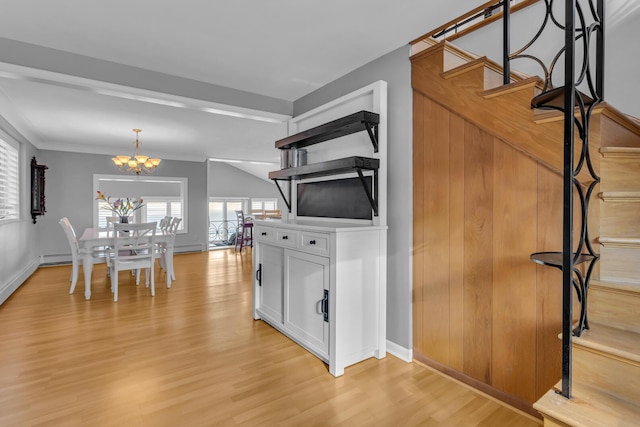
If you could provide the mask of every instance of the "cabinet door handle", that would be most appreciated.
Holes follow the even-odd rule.
[[[316,243],[316,241],[314,240],[310,240],[309,243],[311,245],[315,245]]]
[[[288,240],[288,235],[285,235],[283,236],[282,237],[283,240]]]
[[[261,232],[262,237],[263,236],[266,236],[267,234],[267,232]]]
[[[262,286],[261,279],[261,272],[262,274],[261,268],[262,270],[262,266],[260,263],[259,266],[257,270],[256,271],[256,279],[258,283],[259,286]]]
[[[324,294],[322,302],[322,307],[323,319],[325,322],[329,322],[329,292],[328,290],[324,290]]]

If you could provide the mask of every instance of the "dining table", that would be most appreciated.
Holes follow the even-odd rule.
[[[86,228],[81,236],[78,240],[78,244],[81,251],[82,260],[85,282],[85,300],[91,299],[91,279],[94,261],[94,249],[109,246],[113,243],[113,231],[97,228]],[[165,259],[166,281],[167,288],[171,288],[171,283],[173,272],[173,254],[175,238],[175,234],[158,232],[155,237],[156,244],[160,243],[164,243]]]

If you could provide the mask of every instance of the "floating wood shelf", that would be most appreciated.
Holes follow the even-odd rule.
[[[294,168],[290,168],[269,172],[269,178],[273,180],[285,180],[300,179],[326,176],[350,172],[357,172],[357,170],[377,170],[379,167],[379,159],[355,156],[351,157],[310,164]]]
[[[352,114],[284,138],[275,142],[275,147],[279,149],[300,148],[312,145],[340,137],[366,130],[370,137],[374,146],[374,152],[378,151],[377,134],[377,130],[379,122],[379,114],[363,110],[359,112]]]
[[[543,265],[550,266],[562,269],[563,265],[563,256],[562,252],[539,252],[531,254],[530,259],[536,263]],[[591,261],[597,257],[587,254],[580,254],[576,260],[574,264],[580,264]],[[575,254],[571,255],[575,257]]]

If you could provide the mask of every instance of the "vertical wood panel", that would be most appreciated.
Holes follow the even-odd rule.
[[[544,166],[418,92],[414,92],[414,291],[414,355],[460,373],[460,377],[471,383],[478,380],[519,401],[533,402],[559,379],[560,347],[561,285],[560,271],[538,266],[529,260],[530,253],[543,250],[556,251],[561,249],[561,178]]]
[[[541,396],[561,379],[561,358],[557,356],[561,353],[561,341],[558,337],[562,327],[562,274],[559,269],[542,266],[537,266],[537,348],[536,352],[537,358],[537,382],[536,397]],[[557,174],[542,166],[538,166],[538,201],[537,218],[538,230],[536,251],[559,251],[562,247],[562,178]]]
[[[493,160],[493,146],[491,137],[467,122],[465,126],[464,179],[464,269],[463,273],[464,323],[464,352],[463,359],[464,373],[486,383],[491,385],[492,329],[492,268]]]
[[[536,249],[537,189],[537,170],[535,162],[499,140],[494,141],[494,155],[493,292],[493,352],[492,385],[528,401],[535,401],[536,339],[536,265],[528,258]]]
[[[450,172],[449,176],[450,184],[450,222],[449,226],[450,244],[450,321],[450,359],[449,366],[459,371],[463,371],[463,357],[464,347],[463,342],[464,322],[463,299],[464,244],[464,132],[465,124],[463,119],[456,115],[452,114],[450,120]]]
[[[425,286],[423,319],[429,326],[425,330],[425,355],[438,362],[448,365],[449,359],[449,201],[449,112],[435,103],[425,98],[424,112],[425,118],[424,124],[425,148],[422,166],[425,178],[423,207],[425,216],[424,233],[424,241],[426,245],[424,261]]]
[[[424,277],[423,273],[425,245],[424,238],[424,225],[425,221],[423,203],[424,182],[423,171],[421,167],[424,156],[424,97],[414,91],[413,100],[413,109],[414,113],[413,126],[413,261],[413,313],[413,348],[420,353],[424,353],[424,342],[423,338],[425,321],[423,313],[424,307]]]

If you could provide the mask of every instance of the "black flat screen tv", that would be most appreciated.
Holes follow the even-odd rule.
[[[360,178],[347,178],[336,180],[301,183],[297,184],[297,215],[300,216],[355,219],[372,220],[372,209]],[[372,176],[366,176],[363,181],[372,195]]]

